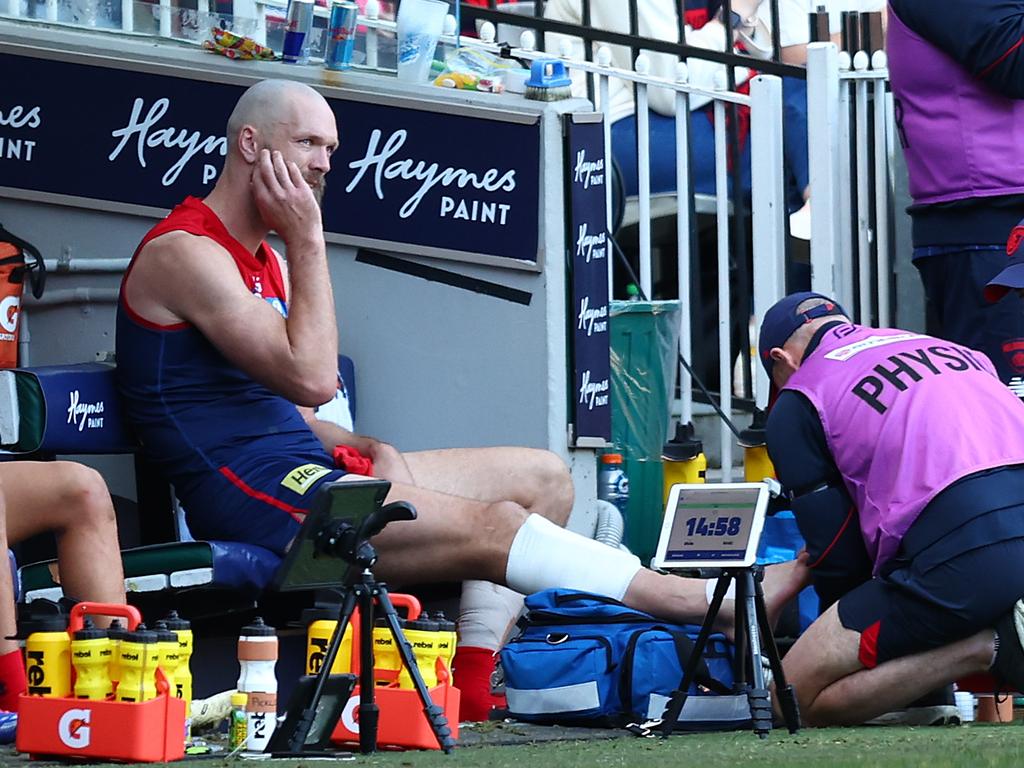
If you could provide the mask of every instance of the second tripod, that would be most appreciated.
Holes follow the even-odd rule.
[[[682,712],[703,653],[731,582],[735,581],[735,691],[747,694],[754,733],[765,739],[772,728],[773,711],[762,662],[762,643],[772,671],[781,713],[790,733],[797,733],[800,727],[799,709],[793,688],[786,682],[772,628],[767,615],[762,585],[763,567],[755,565],[747,568],[723,569],[678,689],[673,692],[662,717],[661,730],[665,738],[671,733]],[[748,662],[752,678],[749,684],[746,676]]]

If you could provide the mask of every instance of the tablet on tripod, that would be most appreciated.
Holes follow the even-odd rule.
[[[657,549],[652,560],[652,567],[668,571],[705,568],[746,568],[754,565],[770,496],[770,489],[766,483],[736,483],[704,484],[673,484],[667,503]]]
[[[306,516],[281,565],[275,573],[270,588],[280,591],[335,589],[347,583],[353,564],[342,557],[325,541],[325,537],[345,525],[358,532],[369,516],[381,506],[390,488],[390,483],[383,480],[340,480],[323,484],[317,491],[309,512]]]

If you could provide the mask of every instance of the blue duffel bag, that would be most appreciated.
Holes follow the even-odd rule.
[[[699,627],[669,624],[607,597],[567,590],[546,590],[526,597],[527,614],[519,621],[520,632],[500,651],[509,715],[528,722],[614,727],[661,717],[671,692],[678,687]],[[677,727],[684,730],[726,729],[750,725],[749,708],[745,695],[733,695],[732,645],[719,633],[710,637]]]

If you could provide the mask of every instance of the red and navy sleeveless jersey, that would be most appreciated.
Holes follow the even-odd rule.
[[[156,325],[137,315],[125,300],[125,285],[144,245],[162,234],[178,230],[210,238],[230,252],[247,287],[287,315],[286,293],[278,260],[266,243],[261,243],[254,256],[233,238],[213,211],[199,199],[189,197],[143,238],[122,283],[116,321],[118,382],[126,412],[148,458],[166,475],[187,509],[191,499],[213,495],[226,479],[243,489],[260,487],[258,481],[269,460],[293,462],[295,466],[311,463],[329,467],[334,464],[292,403],[268,389],[231,363],[192,324]],[[253,343],[259,343],[258,329],[254,329]]]

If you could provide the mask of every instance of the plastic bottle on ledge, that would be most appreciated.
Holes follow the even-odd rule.
[[[623,468],[623,456],[615,452],[601,455],[598,479],[598,498],[611,503],[618,508],[625,520],[629,499],[629,480]]]
[[[638,286],[634,283],[630,282],[626,286],[627,301],[636,302],[641,300]]]

